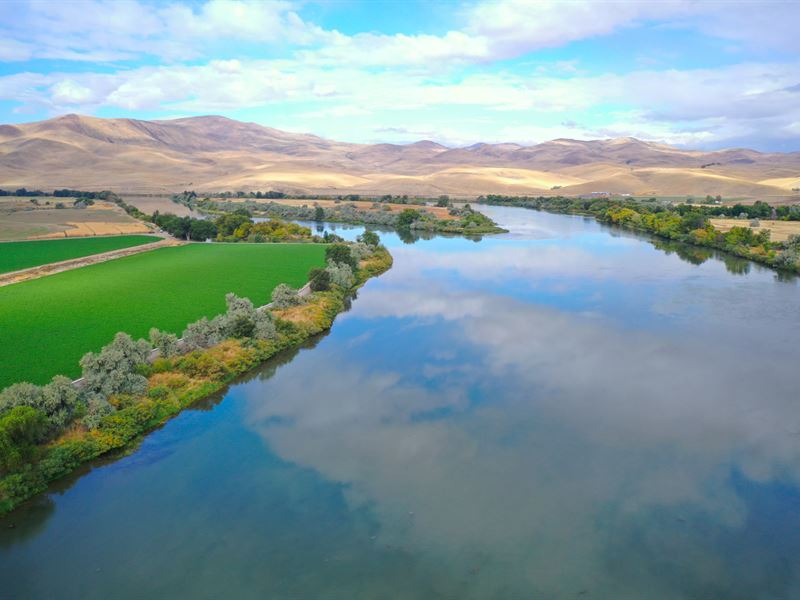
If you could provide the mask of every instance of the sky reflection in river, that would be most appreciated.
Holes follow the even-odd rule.
[[[593,221],[517,210],[490,209],[512,232],[477,243],[459,238],[436,238],[408,245],[389,235],[395,268],[361,290],[352,307],[317,346],[234,387],[213,411],[188,411],[151,436],[138,453],[89,474],[47,506],[46,522],[27,536],[0,536],[0,579],[14,572],[15,589],[34,599],[68,589],[67,597],[138,597],[135,591],[164,597],[393,598],[800,598],[795,557],[800,553],[800,409],[797,404],[798,286],[756,266],[736,276],[714,256],[698,266],[630,234],[611,234]]]
[[[252,424],[283,459],[315,469],[325,478],[346,483],[348,501],[354,509],[366,506],[378,516],[382,542],[407,547],[449,571],[445,579],[470,568],[482,574],[461,596],[572,597],[584,591],[601,598],[668,598],[701,595],[752,598],[773,587],[774,568],[785,570],[785,542],[752,548],[752,489],[778,481],[793,488],[800,477],[800,410],[796,402],[796,350],[787,343],[797,339],[798,323],[789,313],[796,286],[773,284],[771,273],[758,271],[742,283],[725,275],[720,263],[693,268],[636,240],[591,233],[578,245],[541,235],[535,243],[520,242],[516,231],[503,240],[485,240],[478,249],[458,241],[453,250],[428,250],[441,240],[396,249],[397,267],[361,296],[341,327],[349,329],[347,349],[330,346],[300,358],[263,388],[248,393]],[[793,570],[779,593],[799,592]],[[300,380],[299,372],[314,372],[314,381]],[[743,341],[760,336],[760,348]]]

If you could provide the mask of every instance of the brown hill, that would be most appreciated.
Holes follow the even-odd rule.
[[[471,196],[488,193],[544,194],[556,189],[565,195],[606,191],[616,193],[671,195],[708,194],[731,196],[789,196],[800,183],[800,153],[771,154],[742,149],[709,152],[689,151],[633,138],[586,141],[559,139],[532,146],[481,143],[462,148],[449,148],[428,140],[410,144],[355,144],[332,141],[308,134],[296,134],[216,116],[149,121],[68,115],[41,122],[0,126],[0,187],[107,189],[130,193],[174,192],[189,188],[207,192],[229,190],[275,190],[291,192],[440,195]]]

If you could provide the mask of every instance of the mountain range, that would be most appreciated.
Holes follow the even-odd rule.
[[[217,116],[194,117],[165,120],[106,119],[72,114],[43,121],[14,125],[0,125],[0,187],[50,189],[61,187],[90,190],[109,189],[123,193],[163,193],[193,189],[201,193],[230,190],[338,193],[476,196],[480,194],[589,194],[593,192],[626,193],[636,195],[721,195],[729,197],[793,197],[800,186],[800,153],[764,153],[747,149],[692,151],[632,138],[586,141],[559,139],[531,146],[509,143],[472,145],[453,149],[428,140],[409,144],[360,144],[331,141],[314,135],[292,133]]]

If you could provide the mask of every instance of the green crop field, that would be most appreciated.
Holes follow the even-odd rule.
[[[72,259],[145,244],[158,241],[159,237],[143,235],[126,235],[122,236],[45,240],[10,242],[0,243],[0,274],[61,261]]]
[[[0,389],[21,380],[41,384],[57,373],[76,378],[81,374],[78,363],[84,352],[100,350],[119,330],[143,338],[153,326],[179,334],[185,326],[203,316],[212,317],[224,311],[224,295],[229,292],[248,297],[258,305],[267,303],[274,287],[281,282],[298,288],[305,283],[310,268],[324,265],[325,246],[314,244],[192,244],[183,246],[163,248],[0,288]]]

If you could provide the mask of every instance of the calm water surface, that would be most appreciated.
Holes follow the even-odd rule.
[[[393,235],[383,235],[395,257],[394,269],[363,287],[353,305],[315,345],[281,357],[210,402],[186,412],[146,438],[137,453],[91,470],[0,522],[0,599],[266,598],[331,599],[377,598],[528,599],[800,599],[800,286],[755,265],[678,246],[657,249],[649,240],[611,230],[582,218],[498,208],[486,210],[512,233],[479,241],[441,237],[406,245]],[[336,232],[351,238],[360,230],[339,226]]]

